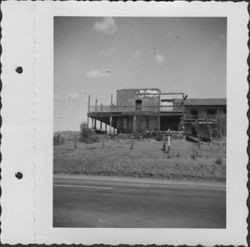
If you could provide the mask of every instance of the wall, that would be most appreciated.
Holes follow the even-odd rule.
[[[136,119],[136,129],[137,131],[156,130],[158,125],[157,122],[157,117],[155,116],[137,116]],[[123,117],[119,117],[117,121],[117,125],[118,133],[132,133],[133,131],[133,116],[121,116]]]
[[[136,95],[136,93],[156,93],[154,94],[160,93],[160,90],[158,89],[120,89],[122,90],[117,90],[116,101],[116,105],[119,106],[135,106],[135,100],[137,99],[141,99],[142,101],[142,110],[146,110],[147,109],[143,109],[143,105],[146,106],[152,106],[154,105],[158,106],[159,98],[159,96],[155,95],[150,96],[148,95]]]
[[[198,114],[201,115],[207,115],[207,110],[211,109],[215,109],[216,110],[216,114],[225,114],[226,112],[226,106],[184,106],[184,113],[187,115],[191,115],[192,110],[198,110]]]

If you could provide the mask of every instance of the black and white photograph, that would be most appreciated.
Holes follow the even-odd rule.
[[[54,96],[53,151],[53,227],[58,228],[200,228],[225,229],[227,224],[226,210],[227,132],[227,17],[129,17],[95,16],[88,17],[62,16],[55,16],[53,29],[54,41],[53,47],[54,63]]]
[[[1,4],[3,16],[1,23],[2,66],[1,113],[1,244],[84,245],[118,246],[123,245],[220,246],[248,246],[248,168],[248,93],[248,28],[249,16],[246,2],[199,2],[195,1],[153,2],[138,1],[134,2],[84,1],[6,1]]]

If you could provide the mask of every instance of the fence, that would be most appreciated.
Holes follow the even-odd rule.
[[[99,106],[90,106],[89,108],[89,112],[95,113],[104,112],[131,112],[136,111],[155,112],[182,112],[183,110],[183,106],[178,105],[166,106],[151,105],[131,106],[126,106],[106,105],[103,105]]]

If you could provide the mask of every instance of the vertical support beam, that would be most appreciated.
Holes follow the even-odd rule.
[[[92,122],[92,129],[94,126],[94,120],[95,119],[91,118]]]
[[[136,129],[136,115],[134,115],[133,118],[133,132],[135,135]]]
[[[182,115],[180,123],[180,130],[183,130],[184,128],[184,113],[185,115],[184,110],[184,104],[185,96],[183,92],[182,97],[182,106],[181,104],[182,110]]]
[[[95,112],[97,112],[97,102],[98,102],[96,98],[95,103]]]
[[[112,125],[112,115],[110,115],[109,124],[109,129],[111,135]]]
[[[113,94],[111,94],[111,105],[113,105]]]
[[[95,101],[95,112],[97,112],[97,98]],[[95,118],[94,125],[94,129],[96,129],[96,122],[97,120]]]
[[[100,121],[100,128],[102,131],[102,121]],[[101,104],[101,113],[103,110],[103,104]]]
[[[109,125],[109,129],[111,135],[112,127],[112,110],[113,100],[113,96],[111,93],[111,97],[110,110],[110,114]]]
[[[159,92],[158,97],[158,113],[160,113],[160,112],[161,108],[160,110],[161,102],[161,94]]]
[[[159,114],[157,117],[157,128],[159,132],[161,130],[161,126],[160,119],[161,121],[160,116]]]
[[[90,109],[90,95],[88,95],[88,102],[87,115],[87,128],[89,128],[89,118],[88,114]]]

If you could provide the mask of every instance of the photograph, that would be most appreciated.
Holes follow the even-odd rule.
[[[104,16],[53,16],[53,133],[50,138],[53,142],[53,228],[200,228],[223,229],[227,227],[226,209],[227,141],[227,17],[205,17]]]

